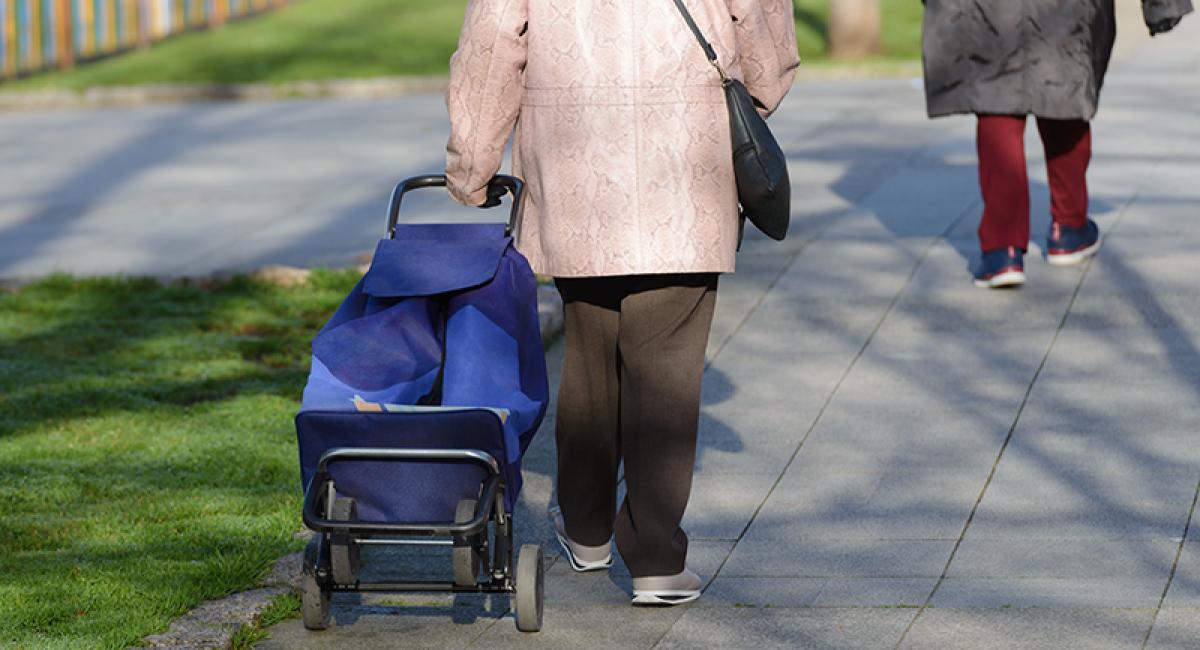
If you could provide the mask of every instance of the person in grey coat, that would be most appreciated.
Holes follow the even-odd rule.
[[[985,207],[979,230],[982,260],[975,277],[976,284],[987,287],[1021,286],[1025,281],[1023,257],[1029,242],[1029,197],[1023,134],[1027,115],[1035,115],[1046,154],[1052,201],[1052,224],[1045,248],[1048,262],[1060,266],[1079,264],[1099,249],[1099,228],[1088,217],[1087,169],[1091,158],[1090,122],[1094,116],[1116,35],[1114,0],[926,0],[923,36],[923,55],[927,108],[930,118],[962,113],[978,115],[977,138],[980,184]],[[1143,15],[1152,35],[1170,31],[1192,8],[1192,0],[1143,0]]]

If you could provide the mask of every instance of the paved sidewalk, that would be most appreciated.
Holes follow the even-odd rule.
[[[967,281],[978,212],[971,120],[927,122],[918,93],[905,81],[800,86],[775,124],[793,158],[800,220],[789,243],[751,242],[737,275],[724,279],[710,357],[694,495],[685,524],[692,537],[691,563],[709,580],[704,597],[690,608],[637,611],[628,605],[629,578],[620,566],[607,575],[574,575],[560,559],[549,570],[546,630],[535,637],[516,633],[503,600],[356,597],[336,599],[336,629],[311,635],[295,620],[276,627],[263,648],[466,646],[627,647],[1183,648],[1200,646],[1200,542],[1191,524],[1200,477],[1200,257],[1193,254],[1200,242],[1200,20],[1173,37],[1148,44],[1114,71],[1096,130],[1097,157],[1091,178],[1094,215],[1109,237],[1100,258],[1084,269],[1051,269],[1033,251],[1027,288],[1009,293],[978,290]],[[553,443],[549,426],[530,453],[519,525],[522,537],[556,551],[543,514],[552,498]],[[1036,233],[1045,232],[1048,206],[1043,170],[1034,163]],[[1030,152],[1040,149],[1030,128]]]
[[[704,598],[690,606],[655,611],[629,607],[627,571],[575,576],[557,556],[544,512],[552,500],[553,432],[548,424],[526,457],[526,489],[517,514],[519,537],[551,553],[545,631],[533,636],[515,632],[505,599],[375,596],[335,597],[335,629],[308,634],[296,620],[276,626],[261,648],[523,647],[1184,648],[1200,646],[1200,524],[1192,525],[1200,479],[1200,207],[1200,21],[1191,17],[1176,34],[1142,45],[1112,71],[1095,131],[1093,214],[1108,237],[1100,257],[1082,269],[1051,269],[1031,250],[1026,289],[1008,292],[976,290],[968,281],[978,212],[971,119],[926,121],[920,93],[907,81],[830,82],[799,85],[774,124],[792,157],[798,218],[788,243],[748,242],[738,273],[723,280],[711,348],[694,494],[685,524],[692,537],[691,563],[708,580]],[[128,112],[0,117],[0,141],[32,144],[52,137],[41,126],[82,129],[101,118],[114,142],[133,129],[138,137],[114,150],[90,139],[65,157],[78,165],[64,178],[59,164],[21,162],[18,147],[0,147],[0,276],[40,273],[53,263],[85,272],[185,272],[263,263],[349,262],[377,238],[388,182],[407,173],[437,168],[444,131],[438,98],[370,102],[298,102],[272,112],[259,105],[143,109],[150,123],[134,124]],[[1036,159],[1031,166],[1038,238],[1049,221],[1044,171]],[[80,260],[79,253],[112,241],[111,223],[129,224],[122,237],[137,247]],[[242,183],[226,170],[234,160],[254,160],[267,183]],[[423,574],[438,566],[427,558],[397,560],[397,569]],[[213,196],[179,202],[178,189],[198,184]],[[293,211],[272,224],[257,218],[281,204]],[[172,227],[150,226],[164,204]],[[444,219],[442,208],[429,202],[422,217]],[[340,125],[335,139],[318,134],[332,119]],[[1029,129],[1031,159],[1041,147]],[[74,188],[53,201],[62,181]]]

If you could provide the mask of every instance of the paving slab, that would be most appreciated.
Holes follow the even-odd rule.
[[[1166,379],[1177,380],[1185,385],[1200,386],[1200,363],[1195,363],[1200,355],[1200,330],[1154,328],[1156,329],[1069,329],[1061,332],[1048,359],[1039,379],[1047,381],[1058,380],[1073,380],[1100,375],[1117,378],[1125,385],[1140,385]]]
[[[884,330],[899,329],[905,331],[947,333],[955,332],[983,334],[1039,331],[1057,328],[1066,310],[1071,294],[1064,292],[1060,295],[1050,296],[1020,291],[982,293],[975,291],[948,295],[925,293],[906,294],[888,316],[883,326]]]
[[[1105,464],[1065,466],[1054,456],[1042,453],[1035,445],[1020,445],[1000,460],[993,478],[982,500],[968,536],[1011,538],[1015,537],[1054,538],[1090,537],[1100,539],[1131,537],[1169,539],[1181,536],[1194,500],[1197,476],[1194,467],[1169,472],[1163,464],[1127,465],[1117,472],[1106,471]]]
[[[1108,374],[1094,376],[1092,381],[1051,378],[1044,384],[1040,381],[1030,396],[1022,415],[1019,426],[1030,431],[1054,431],[1062,433],[1084,433],[1098,435],[1121,433],[1132,438],[1164,432],[1195,431],[1195,422],[1200,421],[1200,394],[1191,382],[1174,380],[1168,373],[1155,380],[1140,382],[1134,391],[1127,383],[1119,381],[1121,370],[1112,371],[1115,381],[1107,381]]]
[[[1194,536],[1193,531],[1189,531],[1189,539],[1182,547],[1171,584],[1163,603],[1163,607],[1182,608],[1193,608],[1200,607],[1200,541]]]
[[[470,647],[541,648],[585,647],[592,648],[649,648],[666,635],[687,611],[683,609],[640,608],[634,609],[625,604],[620,609],[601,607],[547,606],[545,613],[545,626],[542,632],[532,635],[517,631],[511,618],[502,619],[473,641]]]
[[[934,596],[932,605],[937,608],[1138,608],[1153,609],[1158,605],[1166,584],[1165,577],[1159,580],[1144,578],[1039,578],[946,578]]]
[[[295,648],[393,648],[426,647],[433,648],[464,647],[495,625],[512,624],[500,618],[508,609],[507,599],[495,603],[464,597],[459,602],[447,604],[436,599],[423,603],[415,603],[411,600],[379,601],[364,600],[356,595],[339,596],[333,599],[334,625],[328,630],[316,632],[305,630],[299,620],[289,620],[271,628],[269,637],[257,644],[257,648],[289,650]]]
[[[683,525],[692,539],[735,540],[740,539],[757,509],[765,500],[776,480],[776,476],[761,473],[756,474],[732,476],[701,474],[694,478],[688,511],[685,515]]]
[[[783,470],[796,448],[797,439],[788,439],[778,442],[747,437],[744,441],[734,445],[715,444],[706,437],[698,448],[695,469],[696,476],[717,476],[726,477],[729,483],[738,484],[741,476],[753,476],[757,475],[778,476]]]
[[[829,489],[821,489],[810,480],[792,481],[786,476],[755,518],[748,539],[865,539],[872,540],[955,539],[962,532],[983,481],[973,476],[942,475],[918,469],[901,473],[893,471],[865,471],[837,475],[844,480],[830,482]]]
[[[1011,383],[1027,387],[1042,360],[1053,336],[1047,332],[991,336],[987,346],[982,346],[972,337],[951,337],[932,335],[899,334],[894,328],[876,335],[855,366],[849,381],[865,380],[874,382],[890,379],[920,383],[927,386],[935,386],[945,391],[962,384],[985,385],[996,383]]]
[[[965,427],[969,428],[970,416],[981,415],[990,423],[1014,419],[1029,386],[1014,382],[960,383],[951,390],[935,382],[925,382],[916,377],[909,381],[885,380],[852,382],[848,376],[829,404],[829,412],[843,411],[855,414],[868,420],[878,417],[881,421],[891,418],[926,415],[932,418],[939,413],[958,414],[963,417]]]
[[[1080,650],[1140,648],[1153,616],[1153,609],[1092,609],[1074,610],[1052,609],[979,609],[937,608],[924,611],[900,647],[911,649],[969,648],[983,650],[1059,650],[1076,649]]]
[[[919,263],[919,257],[913,252],[894,245],[890,239],[882,236],[839,239],[832,236],[820,239],[820,244],[811,246],[794,263],[776,285],[780,294],[792,297],[829,297],[846,299],[877,298],[889,299],[904,286],[908,273]]]
[[[1193,287],[1162,290],[1153,287],[1144,275],[1127,267],[1122,269],[1124,286],[1109,284],[1081,293],[1065,326],[1067,330],[1122,329],[1182,329],[1195,330],[1200,328],[1200,291]]]
[[[804,451],[797,460],[797,467],[819,466],[829,468],[861,468],[867,470],[889,467],[904,468],[926,468],[929,472],[949,471],[967,468],[978,470],[979,486],[987,469],[991,467],[1011,425],[1000,415],[984,411],[973,414],[963,413],[898,414],[890,419],[875,418],[875,413],[864,413],[850,409],[830,409],[822,419],[806,442]]]
[[[1158,614],[1146,646],[1147,650],[1172,650],[1194,648],[1200,636],[1200,608],[1179,608],[1177,609],[1163,609]]]
[[[739,452],[753,445],[769,446],[789,455],[808,430],[833,389],[832,385],[826,389],[805,389],[792,396],[792,404],[760,409],[747,408],[740,404],[742,398],[729,402],[702,408],[699,433],[700,461],[703,461],[705,450],[711,448],[731,452]]]
[[[868,212],[872,218],[850,218],[839,229],[839,234],[877,233],[879,227],[898,240],[928,238],[929,242],[947,233],[976,202],[978,195],[973,178],[977,173],[973,165],[909,164],[859,203],[859,213]]]
[[[668,634],[656,647],[665,648],[695,648],[699,647],[722,648],[870,648],[894,646],[916,612],[910,608],[815,608],[811,609],[737,608],[723,609],[693,608],[676,623]]]
[[[712,582],[706,590],[703,598],[697,602],[696,607],[705,608],[777,608],[795,608],[812,606],[830,579],[819,577],[790,577],[774,578],[752,577],[736,577],[723,575]]]
[[[1047,474],[1066,472],[1065,476],[1075,473],[1090,472],[1098,476],[1130,476],[1152,484],[1161,477],[1185,475],[1195,469],[1200,461],[1200,450],[1187,442],[1196,438],[1194,432],[1179,430],[1140,431],[1136,436],[1117,429],[1086,432],[1062,432],[1051,430],[1037,430],[1019,425],[1005,453],[1012,458],[1041,468]]]
[[[1157,580],[1165,585],[1174,564],[1179,545],[1176,539],[1107,541],[1079,540],[1007,540],[965,539],[959,547],[947,573],[950,578],[1034,578],[1091,579],[1144,577]]]
[[[939,580],[933,577],[910,578],[868,577],[831,577],[826,583],[812,604],[819,607],[866,607],[917,608],[924,604]]]
[[[736,547],[719,576],[744,577],[937,577],[941,574],[954,546],[954,540],[803,539],[803,524],[795,523],[791,531],[778,530],[760,535],[753,528]]]

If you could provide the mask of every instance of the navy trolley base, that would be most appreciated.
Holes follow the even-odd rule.
[[[508,594],[518,631],[535,633],[542,628],[545,578],[542,547],[535,543],[515,549],[513,511],[521,485],[520,459],[545,415],[548,390],[536,310],[536,281],[525,260],[512,248],[511,235],[520,222],[523,183],[514,177],[498,176],[492,183],[512,193],[513,205],[508,227],[399,225],[398,216],[404,194],[414,189],[446,186],[445,176],[422,176],[403,181],[392,195],[386,236],[367,275],[314,342],[314,366],[296,422],[304,487],[303,524],[315,533],[304,550],[301,584],[302,618],[307,630],[325,630],[331,625],[331,595],[340,592],[425,592]],[[364,546],[448,547],[453,580],[378,582],[363,580]],[[404,329],[395,341],[369,340],[363,353],[353,349],[356,336],[388,336]],[[430,261],[445,253],[458,274],[431,269]],[[394,361],[386,356],[408,342],[415,351]],[[368,323],[362,330],[352,330],[354,321]]]
[[[537,632],[542,628],[544,589],[543,551],[539,544],[522,545],[513,567],[513,518],[505,509],[504,489],[498,461],[485,451],[458,449],[398,449],[342,448],[325,452],[304,497],[303,523],[316,533],[305,548],[301,586],[303,623],[310,630],[326,630],[330,621],[330,599],[333,592],[441,592],[513,594],[516,625],[522,632]],[[359,522],[353,498],[338,496],[336,486],[327,469],[330,462],[341,461],[445,461],[474,462],[489,471],[479,499],[459,500],[454,521],[421,523]],[[359,579],[361,546],[371,544],[409,545],[413,546],[452,545],[454,582],[364,582]]]

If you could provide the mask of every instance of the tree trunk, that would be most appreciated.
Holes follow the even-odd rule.
[[[882,22],[880,0],[830,0],[830,17],[828,29],[831,56],[835,58],[858,58],[881,53],[881,28]]]

